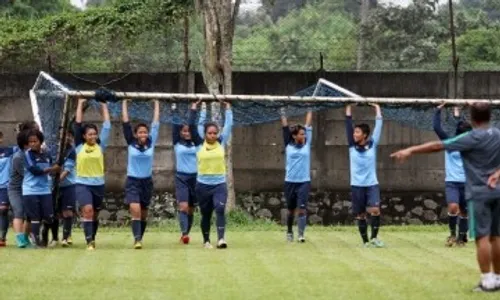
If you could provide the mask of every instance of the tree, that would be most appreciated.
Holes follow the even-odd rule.
[[[70,11],[76,9],[70,4],[69,0],[46,0],[42,1],[38,0],[2,0],[0,3],[0,17],[17,18],[40,18],[49,15],[59,13],[63,11]]]
[[[219,93],[228,94],[232,94],[232,52],[234,35],[236,18],[238,15],[241,0],[235,0],[234,7],[231,0],[196,0],[196,8],[202,20],[205,45],[205,50],[201,62],[204,82],[210,94],[218,95]],[[227,209],[230,210],[235,207],[235,198],[232,157],[232,150],[231,139],[227,144],[226,158],[227,166],[227,175],[228,197]],[[217,107],[212,106],[213,109]]]

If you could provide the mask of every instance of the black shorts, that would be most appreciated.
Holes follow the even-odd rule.
[[[197,174],[193,174],[177,173],[175,177],[175,191],[176,199],[178,203],[183,202],[188,202],[189,207],[193,207],[197,204],[196,193],[195,191],[196,187],[197,178]]]
[[[126,191],[125,200],[127,204],[135,203],[139,203],[141,206],[141,208],[148,208],[150,204],[153,192],[153,181],[151,177],[147,178],[141,178],[127,177],[126,185],[125,189]]]
[[[76,184],[75,189],[77,201],[79,206],[82,207],[89,205],[91,205],[94,210],[98,211],[102,208],[102,204],[104,196],[104,189],[105,191],[104,185],[94,186],[90,185]]]
[[[465,213],[467,213],[467,203],[465,199],[465,185],[464,183],[454,182],[445,182],[445,190],[446,200],[447,204],[450,204],[455,203],[459,205],[460,211],[460,212]]]
[[[35,221],[48,220],[52,220],[54,213],[53,202],[51,193],[46,195],[23,195],[23,205],[26,215],[29,220]]]
[[[358,186],[351,186],[352,202],[352,210],[354,215],[358,215],[366,212],[368,207],[380,207],[380,192],[379,185],[375,185],[373,186],[362,187]]]
[[[309,197],[311,186],[310,182],[295,183],[291,182],[285,182],[284,192],[285,198],[287,202],[287,209],[292,210],[297,208],[302,209],[306,209]]]
[[[475,239],[487,236],[500,237],[500,199],[490,199],[488,200],[472,200],[468,201],[469,220],[470,226],[470,238]]]

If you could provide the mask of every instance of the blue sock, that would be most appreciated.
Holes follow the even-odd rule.
[[[466,239],[468,230],[469,230],[468,219],[469,218],[465,217],[460,216],[459,219],[458,225],[459,231],[459,238],[463,241],[467,240]]]
[[[84,220],[83,223],[83,227],[85,239],[87,244],[88,244],[94,240],[93,237],[94,228],[93,230],[94,221],[90,221]]]
[[[135,242],[141,241],[142,239],[141,230],[142,232],[141,220],[132,220],[131,225],[134,238]]]
[[[147,221],[145,220],[141,220],[141,239],[142,241],[147,225]]]
[[[450,215],[449,213],[449,223],[450,235],[452,236],[456,236],[457,218],[457,216],[455,215]]]
[[[194,215],[192,214],[188,214],[187,217],[188,219],[188,223],[187,234],[189,234],[191,230],[193,223]]]
[[[376,239],[377,237],[380,225],[380,216],[372,216],[371,219],[371,239]]]
[[[40,226],[41,226],[40,222],[31,222],[31,231],[34,238],[35,242],[36,245],[40,245]]]
[[[94,220],[93,223],[92,239],[94,242],[95,240],[98,229],[99,225],[99,220]]]
[[[216,221],[218,240],[224,238],[225,233],[225,229],[226,221],[225,214],[224,210],[218,211],[220,210],[216,211]]]
[[[366,219],[358,219],[358,228],[363,241],[363,243],[367,243],[369,240],[368,241],[367,228],[367,223]]]
[[[304,235],[305,230],[307,223],[307,217],[305,213],[303,214],[299,213],[297,220],[298,229],[298,233],[300,237],[303,237]]]
[[[68,239],[71,235],[72,228],[73,222],[73,217],[64,217],[63,220],[63,240],[64,240]]]
[[[9,226],[8,211],[7,209],[1,209],[0,212],[0,240],[5,240],[6,238]]]
[[[189,222],[187,213],[183,211],[179,211],[179,219],[180,229],[183,236],[188,234],[188,228]]]

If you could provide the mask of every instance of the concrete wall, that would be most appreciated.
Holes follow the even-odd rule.
[[[237,191],[282,191],[284,168],[280,125],[276,123],[237,128],[233,132],[235,180]],[[435,134],[418,130],[388,121],[384,126],[378,161],[379,178],[383,191],[440,191],[443,187],[443,154],[416,157],[403,165],[398,165],[389,159],[390,152],[405,145],[435,139]],[[449,97],[451,77],[448,73],[366,73],[346,72],[324,74],[325,78],[364,96],[395,97]],[[342,110],[333,110],[316,114],[314,120],[315,132],[312,163],[312,182],[315,190],[347,190],[349,181],[348,157]],[[110,88],[121,91],[154,91],[179,92],[180,81],[178,73],[162,74],[78,74],[78,78],[68,74],[56,74],[55,78],[74,88],[85,89],[96,89],[97,83],[104,84],[114,79],[121,79],[110,84]],[[37,74],[0,74],[0,127],[9,143],[14,143],[14,129],[17,122],[32,118],[28,92],[35,81]],[[288,95],[317,82],[317,75],[313,73],[234,73],[234,94],[265,94]],[[461,75],[459,81],[459,96],[470,98],[500,98],[500,73],[488,72],[469,72]],[[107,178],[107,188],[111,191],[119,191],[123,188],[126,164],[126,150],[119,123],[114,123],[111,146],[106,154]],[[172,177],[174,168],[170,126],[162,125],[158,149],[155,159],[155,183],[158,190],[173,191]],[[373,121],[373,112],[360,109],[355,111],[356,120]],[[195,73],[195,88],[197,92],[205,92],[201,75]],[[98,115],[92,112],[85,117],[89,120],[99,120]]]

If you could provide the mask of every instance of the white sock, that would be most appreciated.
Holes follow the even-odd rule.
[[[496,279],[493,272],[488,272],[490,273],[485,273],[481,274],[481,285],[486,289],[492,289],[496,287],[497,283],[496,284]]]

